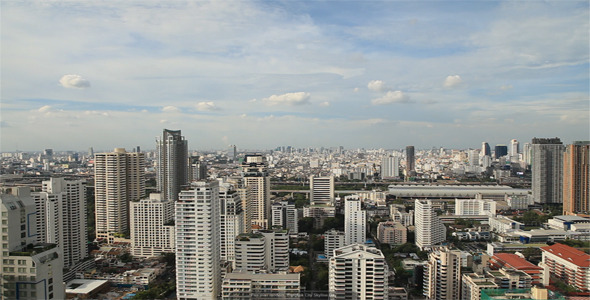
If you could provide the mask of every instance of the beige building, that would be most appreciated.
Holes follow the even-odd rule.
[[[159,256],[163,253],[171,253],[175,252],[175,237],[174,214],[174,202],[171,200],[165,200],[161,199],[161,194],[150,194],[149,198],[130,202],[131,230],[131,251],[132,255],[145,258]]]
[[[241,167],[242,167],[242,173],[244,186],[250,189],[251,197],[247,198],[249,209],[251,213],[250,220],[252,225],[258,226],[262,229],[269,229],[271,212],[270,191],[270,177],[268,176],[266,159],[261,155],[246,155]]]
[[[446,248],[438,248],[429,254],[429,260],[424,270],[424,294],[428,299],[437,300],[451,300],[460,299],[461,287],[461,271],[460,258],[461,254],[459,250],[450,250]]]
[[[222,299],[234,300],[267,299],[300,299],[300,273],[287,273],[283,274],[269,273],[238,272],[227,273],[223,281],[222,288]]]
[[[590,141],[582,142],[578,141],[568,145],[564,154],[563,171],[563,207],[564,213],[569,215],[578,214],[590,215]]]
[[[407,242],[407,228],[399,222],[389,221],[387,222],[379,222],[377,229],[377,238],[381,243],[393,245],[404,244]]]

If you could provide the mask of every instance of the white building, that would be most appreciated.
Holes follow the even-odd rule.
[[[424,270],[424,294],[428,299],[437,300],[453,300],[460,299],[461,287],[461,278],[460,251],[456,250],[449,250],[445,248],[437,249],[429,254],[429,260]]]
[[[488,215],[494,216],[496,213],[496,202],[492,200],[484,199],[455,199],[455,215],[460,216]]]
[[[264,230],[249,234],[242,234],[236,237],[235,242],[235,268],[248,272],[264,270],[270,272],[286,271],[289,267],[289,239],[287,230]]]
[[[171,253],[175,252],[175,237],[174,214],[174,200],[162,200],[162,195],[158,193],[152,193],[148,198],[130,202],[131,234],[131,254],[135,256],[147,258],[160,256],[163,253]]]
[[[415,200],[415,215],[414,219],[415,223],[415,244],[422,249],[432,247],[446,240],[446,229],[433,208],[430,200]]]
[[[401,208],[395,205],[396,204],[391,204],[393,205],[390,205],[390,217],[392,221],[400,222],[402,225],[407,226],[413,226],[414,224],[414,210],[411,210],[408,212],[405,211],[405,208]]]
[[[116,148],[113,152],[95,154],[95,213],[96,219],[95,223],[97,239],[106,239],[110,242],[113,242],[116,236],[125,234],[130,231],[129,224],[129,202],[143,198],[145,194],[145,158],[144,153],[132,152],[134,153],[127,153],[124,148]]]
[[[220,253],[220,259],[227,261],[235,262],[235,239],[240,233],[244,232],[244,212],[242,208],[242,201],[238,193],[230,183],[221,183],[219,196],[220,202]]]
[[[499,233],[507,233],[524,228],[524,224],[511,219],[505,216],[489,216],[488,222],[490,226],[490,230]]]
[[[179,198],[175,203],[176,221],[176,291],[178,299],[217,299],[220,294],[221,282],[220,257],[220,214],[219,185],[217,181],[211,182],[198,182],[192,183],[191,189],[180,193]]]
[[[345,221],[345,245],[358,244],[364,244],[366,240],[366,211],[361,209],[361,200],[356,196],[346,196],[345,199],[344,209],[345,211],[344,215]]]
[[[79,180],[66,180],[63,178],[52,178],[48,181],[42,181],[42,192],[31,193],[36,206],[37,241],[43,243],[51,243],[58,244],[63,251],[64,268],[69,269],[88,256],[87,239],[87,219],[86,208],[85,187],[83,181]]]
[[[396,156],[387,156],[382,158],[381,163],[381,179],[392,179],[399,178],[400,157]]]
[[[230,300],[270,299],[300,299],[300,273],[278,274],[243,272],[233,272],[227,274],[224,278],[222,288],[222,299]]]
[[[294,204],[290,204],[286,201],[283,201],[275,203],[271,206],[271,211],[272,221],[271,223],[273,228],[276,226],[289,230],[290,234],[298,234],[298,211]]]
[[[0,294],[3,299],[21,299],[25,300],[48,299],[65,299],[65,287],[63,283],[63,264],[62,251],[57,244],[37,243],[35,218],[28,218],[34,215],[36,210],[34,201],[28,187],[4,188],[0,193],[0,224],[1,236],[0,269],[2,276],[0,276]]]
[[[311,192],[310,197],[310,201],[311,205],[334,205],[334,176],[317,177],[312,175],[310,178],[310,188]]]
[[[330,259],[329,266],[329,285],[330,299],[388,299],[388,281],[389,269],[384,256],[380,250],[362,245],[358,244],[353,244],[334,250],[334,256]]]
[[[461,300],[481,300],[481,289],[499,289],[498,285],[494,282],[494,278],[486,277],[479,275],[475,273],[471,273],[467,274],[462,274],[462,287]]]
[[[330,230],[324,233],[324,238],[325,254],[328,259],[330,259],[333,255],[333,251],[337,249],[345,246],[345,234],[344,232],[333,229]]]

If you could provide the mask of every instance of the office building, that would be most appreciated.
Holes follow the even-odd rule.
[[[400,160],[398,156],[386,156],[382,158],[381,163],[381,179],[394,179],[399,178],[399,168]]]
[[[439,217],[437,215],[430,200],[415,200],[414,222],[415,224],[415,243],[421,249],[430,248],[446,240],[446,229]]]
[[[42,182],[42,192],[31,193],[36,206],[36,221],[37,241],[41,243],[51,243],[58,244],[63,252],[63,258],[64,268],[68,269],[74,266],[88,256],[87,239],[87,222],[85,188],[83,181],[79,180],[66,180],[63,178],[50,178],[50,180]]]
[[[126,152],[124,148],[116,148],[113,152],[95,154],[95,212],[96,220],[95,222],[97,239],[105,239],[109,242],[113,242],[116,236],[125,236],[130,233],[129,220],[129,202],[143,198],[145,194],[145,157],[143,153],[134,152],[130,153]]]
[[[455,199],[455,215],[460,216],[472,216],[483,215],[496,216],[496,202],[492,200],[484,199]]]
[[[272,299],[300,299],[300,273],[294,273],[282,274],[262,273],[244,272],[237,271],[227,274],[224,278],[222,288],[222,299],[227,300]]]
[[[415,172],[415,150],[414,146],[407,146],[406,149],[406,175],[410,175],[413,172]]]
[[[345,300],[354,299],[364,300],[377,299],[388,299],[388,283],[389,269],[384,256],[380,250],[362,245],[358,244],[353,244],[334,250],[334,257],[330,258],[329,267],[329,285],[330,299],[338,300],[341,299]]]
[[[311,205],[334,205],[334,180],[333,176],[317,177],[313,175],[310,178],[310,185],[311,195],[310,201]]]
[[[38,243],[34,216],[36,212],[35,204],[28,187],[13,187],[0,190],[0,226],[1,234],[0,271],[0,299],[11,299],[33,300],[42,299],[65,299],[65,287],[63,283],[63,260],[62,251],[57,244],[49,243]]]
[[[157,159],[157,188],[162,194],[162,200],[176,200],[182,187],[187,186],[189,182],[188,157],[188,143],[182,135],[180,130],[172,130],[164,129],[162,137],[156,141]]]
[[[361,201],[358,196],[351,195],[353,196],[346,196],[345,199],[344,209],[345,229],[345,245],[358,244],[364,244],[366,241],[366,211],[362,210],[361,205]]]
[[[482,142],[481,156],[483,157],[486,156],[491,156],[491,149],[488,143],[486,142]]]
[[[220,215],[219,186],[217,181],[210,182],[192,182],[190,190],[181,191],[175,204],[176,228],[176,294],[178,300],[191,299],[216,299],[220,296],[221,282],[220,250]]]
[[[562,203],[563,195],[563,155],[564,147],[559,138],[532,138],[532,193],[534,202],[543,204]]]
[[[235,237],[244,232],[244,212],[242,208],[242,200],[232,184],[228,183],[220,183],[220,191],[219,195],[221,212],[220,213],[220,256],[221,260],[235,262]]]
[[[514,157],[518,160],[518,156],[520,152],[519,146],[519,142],[515,139],[512,139],[510,143],[509,152],[508,154],[511,158]]]
[[[202,161],[201,161],[199,156],[191,156],[189,159],[189,182],[206,180],[207,178],[207,166],[206,162]]]
[[[130,202],[131,236],[131,255],[146,258],[159,256],[163,253],[175,253],[175,247],[174,205],[174,200],[163,200],[160,193],[152,193],[148,198]]]
[[[498,159],[504,156],[508,155],[508,147],[505,145],[500,145],[500,144],[495,146],[494,157],[496,159]]]
[[[253,155],[246,155],[241,167],[242,167],[242,173],[244,186],[251,189],[251,197],[247,199],[251,202],[247,204],[251,209],[251,215],[249,218],[252,223],[251,224],[264,229],[269,229],[270,209],[271,211],[270,192],[270,177],[268,176],[266,159],[262,155],[257,154]]]
[[[286,201],[283,201],[275,203],[271,206],[272,228],[280,228],[289,230],[289,234],[298,234],[298,211],[294,204],[290,204]]]
[[[336,229],[332,229],[324,233],[324,249],[325,255],[329,260],[333,255],[333,251],[337,249],[345,246],[345,233]]]
[[[387,222],[379,222],[377,229],[377,238],[381,244],[386,244],[394,245],[405,244],[407,241],[407,228],[399,222],[389,221]]]
[[[541,247],[542,253],[542,263],[540,264],[545,270],[544,284],[549,284],[551,276],[557,278],[569,285],[574,287],[583,292],[590,292],[590,255],[584,252],[569,246],[558,243],[556,243],[550,246]]]
[[[435,250],[429,254],[429,258],[428,263],[425,267],[424,272],[424,283],[423,287],[425,296],[429,299],[436,300],[451,300],[460,299],[461,285],[461,277],[460,254],[460,250],[450,250],[445,248],[441,248]]]
[[[564,156],[563,169],[563,206],[564,214],[572,215],[577,214],[590,215],[590,141],[577,141],[572,144],[567,146]]]

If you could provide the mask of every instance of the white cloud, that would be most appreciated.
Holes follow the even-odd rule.
[[[168,112],[175,113],[180,112],[180,109],[178,107],[174,106],[166,106],[162,108],[162,112]]]
[[[211,111],[220,109],[215,105],[215,103],[211,101],[207,102],[200,102],[197,104],[196,105],[196,109],[199,111]]]
[[[359,91],[359,88],[357,87],[353,89],[353,92],[356,93]]]
[[[280,95],[273,95],[267,98],[261,100],[269,105],[285,104],[288,105],[300,105],[309,104],[310,93],[304,92],[298,92],[294,93],[288,93]]]
[[[377,92],[381,92],[386,90],[387,88],[384,82],[380,80],[372,80],[374,81],[370,81],[367,86],[369,90]]]
[[[372,104],[375,105],[382,105],[396,103],[409,103],[410,101],[409,97],[406,95],[401,91],[388,91],[383,97],[377,98],[373,100],[372,99]]]
[[[47,105],[45,105],[38,109],[39,112],[49,112],[52,108],[51,106]]]
[[[63,75],[59,81],[62,86],[66,88],[71,88],[82,89],[90,87],[90,82],[79,75],[71,74],[67,75]]]
[[[330,102],[326,101],[319,104],[319,105],[323,107],[327,107],[330,106]]]
[[[448,76],[447,76],[444,82],[444,87],[450,88],[453,87],[460,85],[462,82],[462,80],[460,76],[458,75],[450,75]]]

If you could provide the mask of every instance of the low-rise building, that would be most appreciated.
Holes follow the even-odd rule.
[[[387,222],[379,222],[377,229],[377,238],[381,243],[393,245],[404,244],[407,242],[407,228],[399,222],[389,221]]]
[[[261,273],[243,272],[237,271],[225,275],[222,286],[222,299],[240,300],[241,299],[300,299],[300,273],[279,274],[271,273]]]
[[[549,278],[552,277],[558,278],[562,280],[567,284],[573,286],[578,289],[586,292],[590,291],[590,255],[583,252],[572,247],[558,243],[549,246],[541,247],[542,253],[542,261],[541,265],[545,271],[550,276],[546,276],[543,283],[548,285],[550,282]]]

